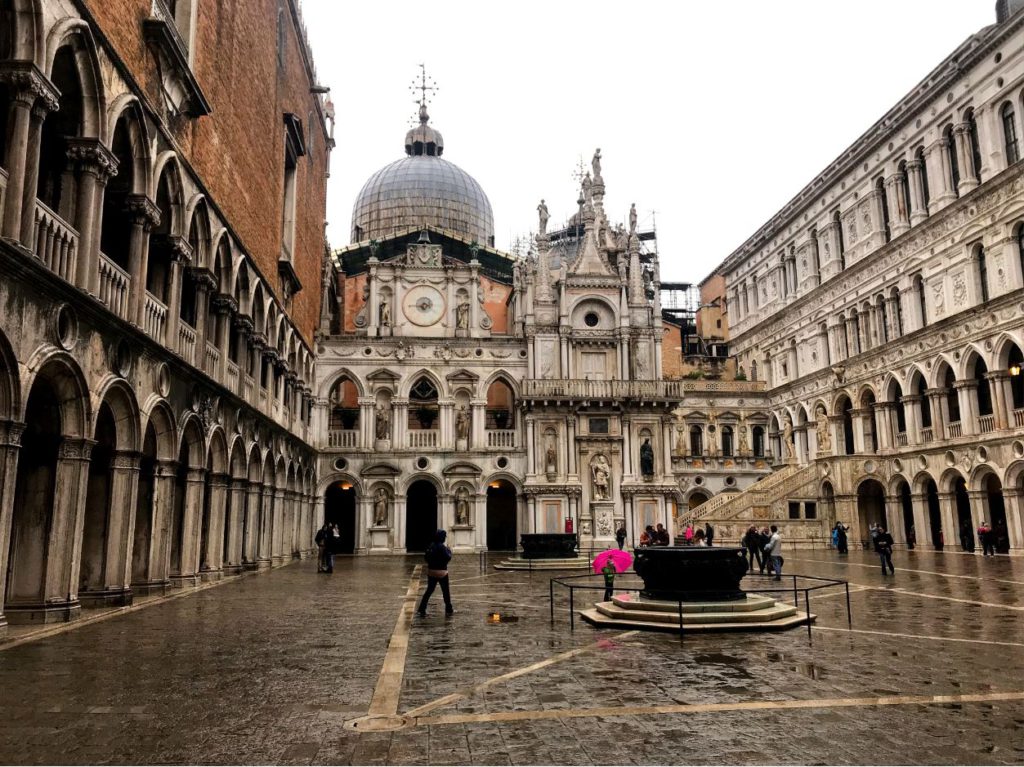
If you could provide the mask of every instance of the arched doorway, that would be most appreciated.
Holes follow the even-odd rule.
[[[89,467],[79,577],[79,597],[87,602],[90,593],[102,592],[106,583],[107,556],[108,548],[107,541],[110,525],[111,493],[113,480],[112,471],[114,454],[116,447],[116,429],[113,415],[108,404],[104,402],[99,409],[95,434],[96,443],[93,447]]]
[[[356,543],[356,491],[352,483],[344,480],[340,480],[331,484],[325,492],[324,507],[324,515],[326,523],[338,525],[340,539],[336,553],[347,554],[354,554]]]
[[[857,490],[858,504],[858,517],[860,532],[860,540],[865,541],[871,540],[869,531],[872,524],[885,526],[888,530],[885,509],[885,498],[884,489],[878,481],[869,479],[861,483]]]
[[[844,396],[840,401],[836,410],[842,414],[843,422],[842,444],[845,455],[853,455],[855,451],[852,412],[852,403],[850,399]]]
[[[953,488],[959,538],[961,547],[964,551],[973,552],[975,548],[975,537],[969,496],[964,478],[959,476],[955,479]]]
[[[424,551],[433,539],[435,533],[438,528],[437,490],[433,483],[427,480],[421,479],[412,483],[407,491],[405,547],[407,551]]]
[[[514,486],[506,480],[496,480],[488,484],[486,507],[487,521],[487,549],[493,551],[514,551],[516,547],[517,537],[516,512],[517,502],[516,492]]]
[[[905,538],[908,543],[916,540],[917,531],[914,526],[913,507],[911,490],[909,484],[902,480],[897,487],[897,494],[899,499]]]
[[[989,517],[988,521],[991,527],[995,548],[998,553],[1009,553],[1009,540],[1006,514],[1001,482],[995,474],[988,474],[983,483],[983,489],[986,493]]]
[[[932,543],[936,550],[942,550],[944,546],[944,533],[942,529],[941,518],[941,510],[937,487],[935,481],[929,478],[926,483],[925,488],[925,495]]]
[[[693,510],[709,500],[710,500],[710,496],[705,491],[696,491],[689,496],[688,503],[688,509]]]

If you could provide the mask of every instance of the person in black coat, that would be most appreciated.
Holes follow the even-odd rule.
[[[714,528],[710,522],[706,522],[705,527],[705,540],[708,547],[712,546],[714,538],[715,532]]]
[[[452,556],[452,552],[446,544],[446,530],[440,529],[436,531],[434,540],[427,549],[424,556],[427,563],[428,584],[419,604],[417,612],[420,617],[425,617],[427,604],[436,587],[440,584],[445,606],[446,614],[451,615],[454,611],[451,601],[448,572],[448,565]]]
[[[619,549],[622,550],[627,536],[626,527],[622,526],[616,530],[615,538]]]
[[[884,526],[880,525],[877,528],[877,534],[874,540],[875,549],[880,557],[882,572],[885,576],[888,567],[889,572],[894,575],[894,568],[892,562],[893,538],[886,530]]]
[[[837,551],[841,554],[848,554],[848,544],[847,527],[841,523],[837,523]]]
[[[763,572],[764,566],[762,556],[762,545],[760,536],[755,526],[750,526],[742,540],[742,544],[747,550],[748,570],[753,570],[756,562],[758,568]]]

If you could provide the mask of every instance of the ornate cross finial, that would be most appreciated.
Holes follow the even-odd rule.
[[[578,186],[581,186],[586,172],[586,167],[583,160],[582,155],[579,155],[577,164],[572,173],[572,177],[576,182]]]
[[[420,77],[412,81],[409,90],[415,95],[418,90],[420,96],[413,101],[419,105],[419,118],[421,122],[425,122],[428,117],[426,108],[429,101],[427,97],[428,91],[432,94],[436,93],[439,89],[435,80],[426,74],[425,64],[421,63],[419,66],[421,70]]]

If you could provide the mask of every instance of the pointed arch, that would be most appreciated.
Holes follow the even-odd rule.
[[[208,458],[207,464],[214,474],[227,474],[230,467],[227,442],[224,431],[221,427],[217,427],[212,432],[209,439]]]
[[[29,359],[25,366],[26,374],[22,382],[18,420],[24,422],[26,417],[24,410],[34,384],[41,379],[47,381],[51,387],[60,411],[61,428],[63,436],[87,437],[91,434],[89,430],[93,422],[92,404],[86,379],[77,361],[68,353],[46,344],[37,350]]]
[[[108,406],[113,417],[116,437],[116,446],[117,450],[137,452],[141,449],[141,415],[134,391],[125,380],[109,374],[100,384],[97,399]],[[97,408],[97,418],[90,424],[90,432],[95,433],[99,409]]]
[[[172,410],[166,401],[154,395],[148,399],[142,410],[143,416],[143,434],[152,426],[154,436],[156,440],[156,458],[160,460],[176,460],[178,453],[178,439],[176,422]]]
[[[207,445],[200,419],[196,414],[191,413],[182,420],[180,431],[179,455],[187,455],[189,468],[200,469],[205,469],[207,465]]]
[[[106,112],[106,107],[95,40],[88,22],[81,18],[67,17],[53,24],[47,37],[45,65],[41,69],[53,81],[54,67],[60,49],[70,48],[75,64],[81,96],[81,136],[101,139],[104,126],[102,117]]]

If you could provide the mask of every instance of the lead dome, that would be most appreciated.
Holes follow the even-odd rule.
[[[420,124],[407,133],[405,143],[406,157],[389,164],[372,175],[363,186],[353,206],[351,234],[352,242],[378,239],[413,228],[431,225],[468,240],[490,246],[494,245],[494,228],[491,204],[479,183],[470,175],[453,163],[441,158],[444,147],[441,133],[430,126],[426,106],[421,104],[419,116]]]

